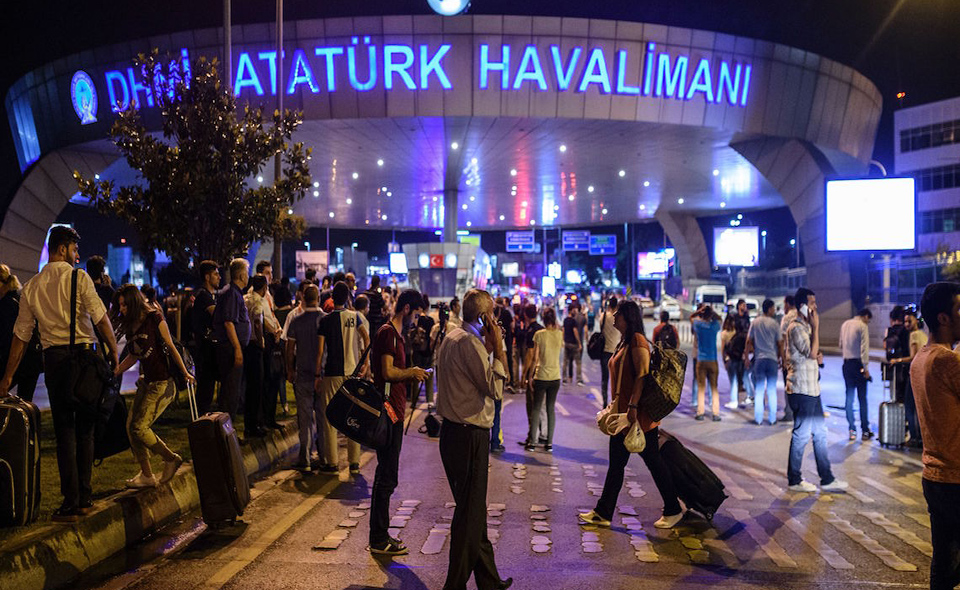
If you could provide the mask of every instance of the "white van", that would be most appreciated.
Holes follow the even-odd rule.
[[[712,285],[708,284],[696,288],[695,293],[694,302],[697,306],[702,303],[710,305],[719,313],[723,308],[727,300],[727,288],[723,285]]]

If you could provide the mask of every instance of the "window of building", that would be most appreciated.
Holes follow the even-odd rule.
[[[960,143],[960,120],[955,120],[935,124],[901,130],[900,135],[900,152],[905,153],[918,150]]]

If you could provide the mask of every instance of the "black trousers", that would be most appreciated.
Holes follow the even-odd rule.
[[[252,433],[262,425],[262,402],[264,395],[264,349],[249,343],[243,352],[244,360],[245,393],[244,404],[244,433]]]
[[[370,526],[369,541],[371,545],[385,543],[389,537],[388,531],[390,518],[389,513],[390,499],[398,483],[399,461],[403,437],[403,420],[392,425],[389,445],[383,449],[377,450],[377,467],[372,488],[371,497]]]
[[[276,425],[276,409],[281,389],[286,387],[284,368],[282,360],[282,342],[276,342],[268,341],[263,357],[263,393],[261,402],[262,424],[271,425]]]
[[[234,359],[234,350],[232,344],[228,342],[217,344],[215,350],[221,385],[218,401],[219,410],[230,414],[231,419],[235,419],[238,411],[241,393],[241,386],[244,370],[243,366],[235,366]]]
[[[451,530],[449,561],[444,590],[464,590],[472,572],[479,590],[494,589],[501,581],[495,562],[493,547],[487,536],[486,507],[490,434],[488,429],[444,420],[441,428],[440,439],[440,452],[444,468],[456,505]]]
[[[44,352],[45,371],[45,380],[52,413],[56,442],[56,452],[63,499],[62,507],[68,510],[76,509],[79,505],[89,503],[92,499],[91,477],[94,459],[94,419],[76,411],[69,399],[71,383],[71,372],[69,368],[70,353],[66,350],[49,350]]]
[[[214,344],[208,340],[201,340],[198,344],[192,347],[191,352],[194,358],[197,382],[196,391],[196,398],[199,414],[203,415],[211,410],[217,378],[217,368]]]
[[[922,484],[924,496],[927,502],[931,523],[931,534],[933,549],[930,586],[931,590],[950,590],[960,584],[960,484],[941,483],[923,479]]]
[[[604,409],[608,404],[608,390],[610,378],[608,364],[614,353],[602,352],[600,361],[601,365],[601,390],[602,402]],[[695,368],[694,371],[694,382],[695,380]]]
[[[612,520],[616,508],[617,500],[623,484],[625,468],[631,455],[624,445],[627,430],[609,439],[609,466],[605,480],[602,494],[595,508],[595,513],[608,520]],[[670,473],[659,452],[658,435],[660,429],[654,428],[645,433],[645,449],[639,454],[649,470],[664,503],[663,515],[671,516],[680,513],[682,509],[679,503],[677,492]]]

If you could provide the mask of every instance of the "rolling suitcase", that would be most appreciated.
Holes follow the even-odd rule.
[[[193,421],[188,427],[188,436],[199,493],[203,520],[209,525],[213,526],[235,522],[250,501],[249,482],[245,469],[238,438],[228,413],[213,412],[197,417],[194,385],[189,385],[188,392]]]
[[[699,513],[709,521],[727,497],[724,491],[724,486],[720,479],[701,460],[674,437],[661,429],[659,433],[659,449],[663,460],[670,472],[679,497],[687,507]]]
[[[0,526],[23,526],[36,519],[40,504],[40,412],[37,406],[30,402],[12,396],[0,400]]]
[[[883,446],[890,446],[901,447],[905,444],[906,416],[904,403],[896,402],[896,391],[897,371],[902,370],[898,364],[886,365],[886,367],[882,367],[882,376],[890,379],[884,379],[884,390],[890,390],[886,400],[880,404],[879,415],[878,442]]]

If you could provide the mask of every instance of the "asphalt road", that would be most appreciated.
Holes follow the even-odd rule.
[[[928,587],[930,525],[921,491],[919,452],[882,449],[876,442],[848,442],[842,412],[831,409],[829,453],[837,476],[850,482],[850,494],[788,493],[785,471],[790,425],[751,425],[752,410],[724,411],[722,422],[693,421],[688,382],[681,408],[662,423],[719,474],[730,496],[710,523],[691,515],[672,531],[656,530],[652,525],[663,505],[640,458],[632,457],[613,528],[594,530],[577,524],[576,511],[594,506],[607,466],[606,438],[595,428],[594,415],[599,408],[599,364],[585,361],[586,386],[564,385],[560,392],[554,453],[526,452],[516,443],[526,435],[523,395],[508,395],[504,404],[506,454],[492,456],[488,500],[493,505],[488,527],[499,537],[495,547],[501,575],[514,577],[514,588],[679,588],[713,586],[728,588],[783,588]],[[284,469],[256,485],[255,498],[238,526],[219,531],[209,531],[195,515],[85,575],[79,587],[108,589],[211,588],[277,589],[442,588],[450,544],[443,531],[452,517],[451,495],[442,470],[437,442],[415,433],[422,411],[404,441],[399,485],[390,512],[403,527],[396,531],[411,550],[410,555],[392,559],[373,558],[367,551],[368,510],[364,509],[375,468],[375,458],[367,451],[360,477],[306,475]],[[823,378],[825,405],[843,405],[839,359],[828,358]],[[810,446],[803,463],[806,480],[818,482]],[[883,389],[876,383],[869,392],[873,424]],[[726,377],[721,377],[721,392],[727,393]],[[334,549],[314,549],[324,541]]]

